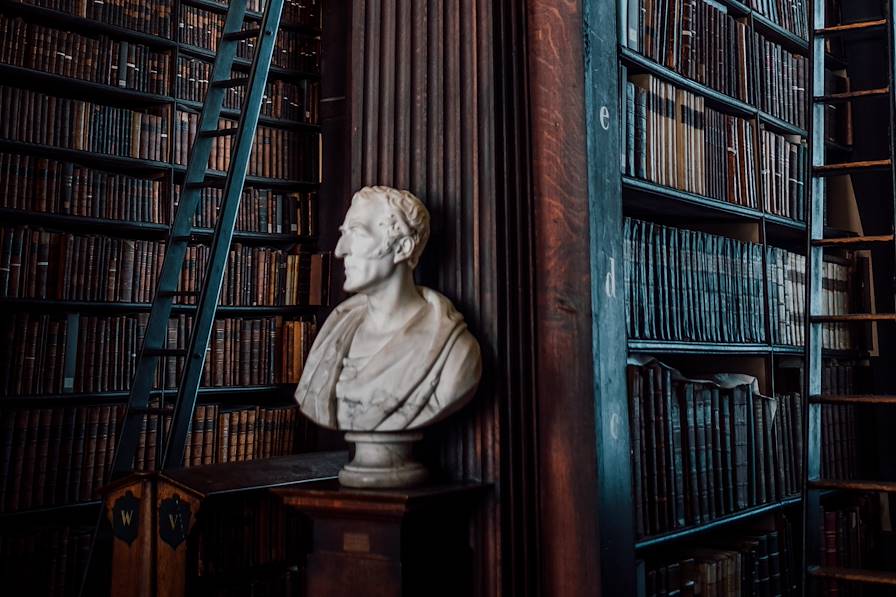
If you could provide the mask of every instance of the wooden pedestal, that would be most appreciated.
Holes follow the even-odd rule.
[[[318,597],[428,597],[472,595],[472,553],[469,540],[469,515],[473,504],[486,491],[486,486],[475,484],[455,484],[407,490],[359,490],[340,487],[337,482],[321,482],[293,488],[274,489],[286,505],[302,511],[311,518],[313,526],[313,546],[307,560],[306,594]]]

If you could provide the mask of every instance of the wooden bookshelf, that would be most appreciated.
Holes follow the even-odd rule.
[[[789,337],[783,335],[784,326],[802,326],[802,321],[795,310],[786,312],[787,319],[780,318],[784,313],[773,300],[784,287],[778,287],[777,268],[796,268],[806,254],[807,223],[805,219],[808,206],[808,158],[811,148],[808,92],[784,108],[761,95],[760,79],[766,76],[765,67],[746,65],[745,74],[738,74],[748,80],[748,88],[735,86],[731,79],[723,84],[718,82],[723,75],[718,75],[713,80],[709,64],[705,65],[706,71],[698,81],[698,74],[690,74],[683,54],[658,62],[648,57],[659,51],[659,55],[666,57],[663,38],[646,43],[642,37],[637,45],[629,46],[632,34],[630,15],[640,4],[627,0],[617,2],[617,67],[619,71],[619,95],[615,103],[619,110],[622,127],[619,140],[623,166],[620,178],[622,215],[647,222],[651,227],[631,234],[653,235],[649,241],[639,236],[635,240],[645,246],[655,242],[654,238],[665,238],[666,232],[654,232],[657,228],[686,230],[722,239],[719,246],[728,246],[731,242],[757,247],[761,255],[761,263],[758,302],[752,302],[756,309],[762,309],[761,328],[757,341],[715,341],[672,339],[650,339],[644,328],[640,328],[640,336],[629,335],[626,345],[628,355],[640,364],[650,357],[655,357],[663,363],[680,370],[688,378],[692,372],[697,380],[713,373],[733,373],[748,374],[758,380],[760,393],[776,401],[792,395],[800,389],[791,383],[794,376],[781,369],[782,365],[794,361],[800,362],[805,350],[801,342],[791,342],[798,337],[794,330]],[[626,87],[630,76],[647,75],[653,77],[662,84],[672,85],[677,93],[686,92],[700,99],[700,105],[672,94],[672,102],[681,101],[683,106],[703,106],[722,114],[724,118],[735,117],[748,124],[746,137],[752,139],[751,144],[738,149],[755,161],[736,166],[747,170],[741,173],[747,189],[754,190],[756,195],[738,198],[733,197],[729,185],[728,192],[722,191],[723,198],[707,184],[705,193],[685,190],[701,186],[693,184],[688,165],[684,166],[685,182],[682,184],[682,170],[666,170],[666,174],[635,175],[629,169],[632,160],[630,144],[644,142],[631,140],[630,127],[643,127],[635,116],[635,125],[631,124],[632,110]],[[800,513],[803,502],[798,481],[799,467],[795,462],[778,478],[774,496],[762,499],[752,505],[731,508],[722,501],[723,507],[711,506],[708,521],[706,509],[696,519],[703,522],[682,524],[681,520],[662,512],[663,505],[658,518],[670,526],[660,533],[648,532],[640,536],[633,527],[642,528],[642,514],[619,512],[619,500],[632,504],[633,511],[637,510],[634,483],[643,459],[650,458],[649,451],[634,435],[637,431],[631,429],[631,396],[628,406],[611,401],[597,407],[599,417],[619,417],[619,411],[624,408],[627,412],[618,434],[628,437],[629,453],[643,451],[642,460],[625,463],[608,464],[602,469],[604,476],[600,483],[616,488],[607,492],[607,499],[612,500],[614,494],[617,506],[614,513],[622,520],[611,527],[611,536],[602,537],[605,553],[609,550],[618,550],[629,553],[604,558],[603,566],[617,570],[626,565],[632,554],[656,565],[658,554],[667,554],[698,545],[718,545],[726,537],[734,537],[745,528],[768,529],[770,524],[777,525],[786,519],[790,539],[799,536],[801,526]],[[759,52],[760,48],[752,46],[754,39],[770,45],[762,47],[762,51],[776,51],[785,56],[793,55],[794,63],[801,60],[802,76],[809,78],[810,45],[809,6],[804,2],[805,15],[801,24],[795,21],[792,31],[759,10],[736,0],[717,0],[712,6],[723,6],[725,12],[742,23],[750,50]],[[791,188],[788,195],[765,193],[769,189],[761,171],[764,166],[762,152],[766,149],[765,140],[781,138],[792,144],[785,147],[803,147],[801,158],[805,166],[801,169],[802,183]],[[655,298],[644,298],[650,308],[679,310],[695,308],[671,302],[677,287],[670,286]],[[635,587],[637,582],[632,574],[629,578],[617,579],[610,584],[610,594],[636,594]],[[662,320],[668,322],[669,329],[650,331],[662,338],[685,337],[676,335],[677,317],[670,314]],[[722,298],[723,289],[708,286],[700,291],[708,298],[713,292],[718,293],[712,301],[733,300],[728,293]],[[657,285],[665,274],[665,268],[686,267],[676,261],[674,265],[664,263],[655,273]],[[783,423],[776,423],[788,437],[796,437],[796,423],[791,421],[786,429]],[[747,424],[750,441],[754,442],[760,432],[749,419]],[[788,300],[801,298],[799,287],[795,284],[788,289]],[[732,56],[729,66],[741,73],[745,65]],[[789,455],[795,459],[799,453],[797,444],[788,444]],[[846,356],[847,351],[834,351],[826,349],[825,356]],[[793,409],[799,402],[791,398],[785,398],[790,401],[789,416],[797,416]],[[607,439],[599,440],[598,454],[607,449]],[[648,155],[647,160],[657,162],[668,158],[656,155]],[[666,499],[678,499],[678,493],[663,493]],[[666,259],[666,251],[671,255],[675,249],[663,248],[662,259]],[[671,128],[682,126],[675,114]],[[648,143],[669,143],[664,135],[661,142],[649,138]],[[677,181],[666,184],[657,181],[663,177]],[[782,449],[783,444],[778,445],[779,439],[774,439],[774,450]],[[635,285],[644,274],[633,274]],[[714,38],[712,33],[702,33],[704,39]],[[652,483],[663,485],[666,481],[654,479]],[[743,300],[755,301],[748,292]],[[679,390],[672,390],[672,401],[678,400],[675,393]],[[666,468],[665,476],[671,475],[674,469]],[[681,432],[684,436],[684,418],[682,413]],[[693,517],[692,506],[688,505],[686,511]],[[632,529],[622,528],[626,522],[632,525]],[[790,170],[790,176],[795,178],[797,170]],[[772,449],[772,440],[767,439],[768,449]],[[656,259],[660,259],[660,249],[656,248]],[[725,294],[733,290],[734,286],[724,289]],[[688,135],[679,128],[677,135]],[[692,483],[685,479],[685,490]],[[796,32],[801,25],[804,36]],[[617,460],[626,456],[614,453]],[[671,480],[663,491],[672,488]],[[733,428],[733,405],[730,423]],[[678,25],[667,25],[670,31]],[[748,338],[751,332],[741,330]],[[725,48],[725,42],[718,42],[720,47]],[[667,444],[667,451],[672,452],[672,446]],[[606,203],[613,199],[597,199]],[[607,514],[613,516],[608,504]],[[644,309],[645,305],[641,304],[635,308]],[[644,53],[638,48],[646,45]],[[749,458],[757,458],[751,451]],[[752,459],[749,466],[757,466]],[[670,152],[679,152],[673,146]],[[671,511],[677,513],[677,504]],[[644,292],[643,288],[631,292]],[[803,122],[807,125],[799,125],[794,122]],[[636,102],[635,110],[641,109]],[[616,364],[620,369],[626,365]],[[796,77],[797,69],[791,72]],[[730,88],[730,93],[721,90]],[[665,467],[661,461],[657,466]],[[696,137],[690,137],[692,144]],[[606,208],[611,212],[616,208]],[[629,493],[623,488],[631,488]],[[644,82],[635,85],[648,85]],[[653,93],[653,87],[647,93]],[[683,439],[676,446],[676,451]]]
[[[197,112],[203,103],[181,98],[178,83],[181,56],[213,61],[215,52],[183,43],[178,22],[184,5],[208,11],[216,17],[227,12],[227,5],[205,0],[172,0],[166,3],[171,9],[163,28],[171,32],[170,38],[23,2],[1,0],[0,13],[9,19],[21,18],[33,26],[69,32],[142,48],[149,61],[150,49],[164,59],[166,79],[155,84],[164,91],[149,94],[147,83],[139,79],[116,86],[111,74],[105,83],[102,74],[70,71],[96,80],[60,74],[51,64],[34,62],[0,63],[0,76],[5,86],[107,106],[149,110],[164,116],[168,130],[158,131],[167,145],[167,160],[151,160],[5,138],[0,139],[0,152],[69,163],[105,173],[159,181],[162,194],[160,212],[169,223],[174,209],[175,186],[182,181],[187,167],[174,161],[178,110]],[[270,80],[305,85],[306,97],[296,100],[304,113],[274,105],[271,114],[293,115],[284,119],[262,114],[258,124],[290,134],[305,156],[304,170],[294,169],[299,176],[274,178],[253,175],[246,178],[247,189],[269,190],[274,193],[315,193],[319,190],[321,128],[316,120],[319,109],[301,102],[319,102],[320,73],[273,66]],[[170,230],[169,224],[93,217],[7,207],[1,207],[0,216],[6,228],[25,227],[126,240],[165,241]],[[50,315],[69,322],[74,318],[148,313],[151,303],[37,299],[17,296],[0,296],[0,307],[8,318],[20,314]],[[114,408],[127,402],[127,390],[0,395],[0,413],[46,410],[65,412],[73,409]],[[293,384],[271,383],[258,385],[202,387],[199,391],[200,405],[234,409],[253,404],[274,408],[292,405]],[[269,233],[236,229],[232,241],[250,248],[267,248],[285,254],[301,250],[302,254],[315,252],[317,201],[312,198],[309,232]],[[282,318],[289,321],[317,322],[321,306],[300,304],[281,306],[225,306],[218,309],[218,319]],[[5,508],[0,520],[35,520],[52,510],[63,523],[79,512],[98,511],[98,501],[81,499],[73,503],[34,508],[19,512]],[[284,24],[283,30],[308,38],[321,38],[320,22],[312,24]],[[65,375],[74,371],[77,327],[66,348]],[[197,226],[192,234],[197,245],[207,244],[214,230]],[[283,202],[284,214],[268,214],[270,225],[286,225],[286,210],[295,204]],[[152,397],[175,398],[174,388],[152,390]],[[195,308],[187,304],[174,306],[173,314],[192,314]],[[231,108],[222,112],[223,117],[238,119],[240,110]],[[211,171],[207,178],[224,181],[224,173]],[[297,433],[292,449],[307,442]],[[249,59],[238,59],[239,69],[249,68]],[[279,363],[281,344],[270,358]],[[249,13],[248,20],[259,21],[260,13]],[[283,152],[284,158],[296,159],[295,152]],[[109,466],[112,458],[97,461]],[[37,441],[30,430],[27,441]],[[46,489],[49,499],[54,499],[52,489]],[[273,200],[269,193],[259,201]],[[31,43],[23,36],[17,43]],[[35,178],[22,178],[33,185]]]

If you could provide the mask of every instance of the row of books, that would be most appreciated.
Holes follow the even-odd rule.
[[[47,231],[42,228],[20,227],[0,227],[0,297],[93,301],[149,303],[153,298],[165,253],[166,242],[160,241],[135,240]],[[329,277],[329,255],[304,253],[289,255],[281,250],[235,243],[231,246],[223,288],[220,297],[221,304],[246,306],[311,305],[325,304]],[[182,291],[200,290],[210,249],[207,245],[190,245],[179,285]],[[188,297],[181,302],[193,302],[196,298]]]
[[[136,368],[137,358],[148,320],[148,313],[114,316],[57,316],[25,312],[9,314],[0,321],[0,336],[7,343],[1,351],[9,365],[0,375],[0,388],[3,396],[39,395],[73,391],[81,393],[129,390]],[[222,318],[215,321],[206,355],[201,384],[206,387],[222,387],[298,383],[315,330],[314,322],[307,321],[284,322],[281,316],[258,318]],[[155,387],[176,387],[186,358],[170,356],[159,360],[155,378]],[[193,317],[180,313],[168,321],[167,346],[186,350]]]
[[[0,62],[73,78],[149,93],[167,95],[169,75],[169,56],[165,53],[155,51],[146,46],[117,40],[104,36],[91,37],[27,22],[21,18],[14,18],[0,14]]]
[[[748,24],[728,14],[725,7],[710,0],[627,0],[627,46],[632,49],[690,79],[754,106],[800,127],[806,127],[805,107],[808,71],[808,60],[803,56],[792,53],[750,28]]]
[[[0,415],[0,426],[3,430],[0,463],[4,474],[0,478],[0,510],[10,512],[87,501],[97,498],[96,490],[108,482],[115,448],[122,425],[126,404],[55,408],[29,408],[4,410]],[[216,403],[196,407],[185,449],[184,466],[218,462],[231,462],[291,454],[301,439],[297,433],[300,422],[297,406],[271,407],[246,406],[225,409]],[[160,416],[146,416],[147,425],[141,427],[135,464],[138,470],[147,470],[155,466],[157,448],[165,439],[158,434]],[[165,423],[170,426],[170,414]]]
[[[831,479],[859,479],[859,462],[857,442],[858,432],[856,407],[852,405],[822,404],[821,409],[821,477]],[[822,367],[821,386],[821,395],[854,395],[858,393],[857,365],[851,361],[825,360]]]
[[[804,142],[793,142],[787,137],[765,130],[760,130],[760,185],[765,212],[778,215],[800,221],[806,221],[806,187],[805,182],[808,178],[808,148]]]
[[[766,259],[770,312],[771,341],[775,344],[802,346],[805,342],[805,288],[806,264],[805,256],[774,247],[766,247]],[[822,263],[822,303],[825,314],[841,315],[850,313],[850,302],[849,287],[850,269],[849,265],[827,261]],[[856,346],[850,323],[827,322],[822,324],[822,346],[827,349],[848,350]]]
[[[762,246],[706,233],[682,229],[626,218],[623,235],[625,256],[624,273],[628,338],[633,339],[648,339],[713,342],[766,342]]]
[[[277,35],[271,65],[288,69],[299,70],[309,73],[318,73],[320,69],[320,39],[302,32],[288,29],[281,29]],[[225,15],[189,5],[181,5],[179,31],[179,42],[216,52],[224,29]],[[254,50],[255,38],[247,40],[241,40],[237,47],[237,56],[251,60]],[[246,24],[246,28],[253,26]]]
[[[61,160],[43,158],[22,154],[0,153],[0,207],[46,213],[80,216],[90,218],[155,223],[170,223],[170,208],[166,190],[168,184],[163,178],[145,178],[104,171]]]
[[[704,98],[669,84],[652,75],[636,75],[626,84],[626,142],[627,174],[659,184],[749,207],[758,207],[756,196],[753,123],[742,118],[723,114],[705,106]]]
[[[168,198],[168,181],[164,178],[145,178],[104,171],[69,162],[26,155],[0,152],[0,207],[44,213],[80,216],[90,218],[166,224],[170,223],[172,210]],[[289,233],[307,237],[315,233],[313,207],[317,199],[314,192],[282,192],[246,186],[243,191],[235,230],[282,234]],[[215,226],[224,190],[220,188],[206,188],[201,190],[200,204],[194,221],[196,226],[210,228]],[[174,204],[176,209],[180,186],[176,184]]]
[[[794,536],[791,522],[781,517],[776,522],[773,529],[770,524],[753,531],[743,531],[703,546],[687,549],[684,554],[676,555],[672,561],[665,559],[649,562],[640,562],[638,566],[639,585],[645,588],[639,597],[693,596],[724,597],[777,597],[798,595],[799,577],[793,546]]]
[[[95,498],[95,490],[108,482],[124,405],[104,405],[100,406],[4,410],[0,416],[3,433],[2,458],[0,462],[4,472],[0,481],[0,505],[4,512],[10,512],[90,500]]]
[[[810,0],[791,0],[787,2],[779,0],[746,0],[749,7],[757,13],[767,18],[773,23],[778,25],[804,39],[808,39],[808,33],[810,24],[808,10],[812,5]]]
[[[649,536],[680,528],[709,522],[721,516],[761,504],[778,501],[799,492],[801,485],[801,460],[802,448],[801,399],[799,395],[768,397],[759,394],[756,379],[743,375],[719,374],[708,380],[691,380],[654,359],[631,358],[627,369],[636,529],[637,536]]]
[[[823,505],[823,541],[821,559],[824,566],[858,569],[877,568],[880,564],[871,556],[880,550],[880,523],[881,507],[878,494],[860,494],[845,500],[836,501]],[[845,584],[839,585],[835,582],[824,582],[825,595],[855,595]]]
[[[0,575],[4,580],[4,592],[13,595],[39,595],[43,597],[75,597],[88,564],[94,526],[60,525],[30,525],[25,528],[5,529],[0,535]]]
[[[300,543],[294,539],[305,536],[299,515],[284,505],[281,498],[265,493],[261,495],[256,493],[237,500],[203,504],[202,514],[204,523],[198,533],[196,558],[199,576],[214,578],[218,575],[237,576],[233,572],[256,566],[301,560]],[[278,596],[299,595],[302,591],[284,592],[280,588],[255,586],[258,592],[252,593],[250,587],[240,587],[228,582],[228,594]],[[242,524],[233,524],[233,520],[239,520]]]
[[[269,78],[266,84],[264,99],[261,108],[261,115],[273,118],[289,120],[312,124],[317,123],[317,108],[320,86],[319,82],[305,79],[295,82]],[[212,72],[212,63],[202,59],[179,55],[175,83],[175,95],[180,99],[202,102],[206,96]],[[240,86],[225,89],[224,108],[236,110],[241,109],[246,89]]]
[[[317,151],[319,144],[319,134],[306,131],[297,131],[261,125],[256,130],[253,149],[249,157],[248,166],[248,175],[268,178],[285,179],[313,182],[318,179]],[[186,164],[199,126],[199,113],[178,110],[176,114],[175,129],[174,160],[175,164]],[[229,135],[214,137],[208,165],[212,170],[223,171],[227,170],[230,162],[234,138]],[[237,123],[232,120],[221,118],[219,122],[218,129],[236,128]]]
[[[312,209],[316,201],[316,192],[280,192],[252,187],[245,187],[242,193],[239,212],[236,223],[236,230],[262,232],[277,234],[293,233],[305,237],[312,235],[315,229]],[[212,228],[216,225],[220,206],[223,199],[223,188],[202,188],[200,201],[193,224],[199,227]],[[175,209],[178,204],[180,185],[175,185]]]
[[[133,30],[169,38],[172,34],[172,25],[173,3],[169,0],[106,0],[102,3],[88,0],[14,0],[21,3],[45,8]]]
[[[168,160],[167,121],[163,113],[157,114],[72,99],[57,97],[24,89],[0,86],[0,105],[11,107],[11,112],[0,123],[0,138],[77,150],[150,160],[164,161]]]
[[[626,111],[625,164],[626,174],[669,187],[756,209],[760,208],[758,197],[762,194],[765,211],[797,219],[805,219],[804,179],[807,175],[807,151],[804,144],[765,130],[756,138],[754,122],[735,116],[727,115],[705,106],[704,98],[676,87],[652,75],[635,75],[626,83]]]
[[[281,19],[283,23],[294,25],[303,25],[307,27],[320,27],[321,21],[321,7],[320,0],[285,0]],[[247,11],[262,12],[267,3],[266,0],[248,0],[246,4]],[[218,3],[225,6],[229,5],[229,2],[223,2],[219,0],[214,0]]]
[[[247,461],[293,454],[305,439],[302,433],[304,422],[296,406],[282,406],[270,407],[252,406],[224,407],[219,404],[196,405],[186,439],[183,463],[187,466]],[[167,438],[171,422],[171,415],[147,415],[142,418],[134,464],[134,470],[156,470],[161,439]],[[159,425],[163,425],[164,438],[160,438]],[[158,406],[161,401],[153,399],[152,404]]]
[[[624,223],[625,285],[629,338],[713,342],[766,342],[764,315],[766,297],[769,305],[770,343],[778,345],[802,346],[805,341],[805,257],[776,247],[766,247],[764,264],[760,245],[697,231],[676,228],[628,218]],[[828,315],[850,314],[850,264],[825,261],[822,265],[822,305]],[[855,337],[849,323],[825,322],[822,326],[822,346],[827,349],[847,350],[855,347]]]

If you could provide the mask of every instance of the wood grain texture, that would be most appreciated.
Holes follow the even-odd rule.
[[[354,0],[350,49],[351,143],[351,190],[367,185],[388,185],[412,191],[426,203],[432,217],[430,242],[416,273],[418,282],[438,289],[454,302],[483,348],[484,376],[476,401],[451,421],[428,432],[428,447],[449,479],[491,482],[494,489],[475,514],[470,537],[476,553],[477,595],[502,594],[502,535],[501,412],[506,400],[507,360],[526,348],[504,346],[500,333],[506,293],[499,277],[499,212],[503,198],[496,193],[495,108],[495,49],[493,0]]]
[[[532,0],[528,4],[528,35],[532,141],[532,183],[534,196],[535,266],[537,313],[537,362],[539,482],[542,575],[541,591],[545,595],[598,595],[600,583],[597,517],[597,493],[592,360],[590,255],[582,32],[583,28],[582,7],[579,1]]]

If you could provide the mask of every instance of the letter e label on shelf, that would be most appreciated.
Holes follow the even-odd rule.
[[[609,110],[606,106],[602,106],[600,110],[600,124],[604,130],[609,130],[610,122],[610,115]]]

